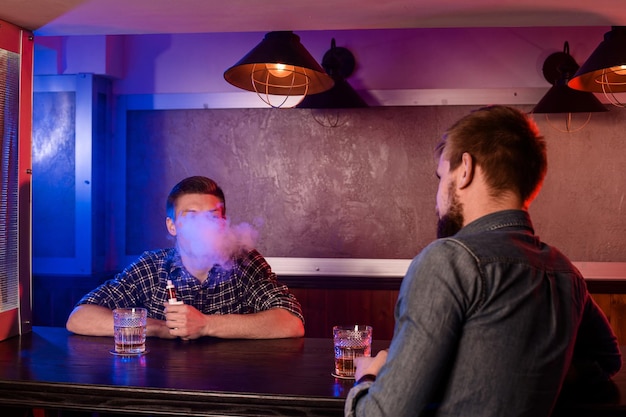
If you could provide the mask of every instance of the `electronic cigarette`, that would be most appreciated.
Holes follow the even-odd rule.
[[[168,303],[172,305],[176,305],[185,304],[181,301],[177,300],[176,291],[175,286],[174,286],[172,281],[167,279],[167,283],[166,287],[168,299]]]

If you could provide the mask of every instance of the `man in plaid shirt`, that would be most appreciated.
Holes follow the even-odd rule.
[[[69,331],[83,335],[113,336],[113,321],[112,310],[119,307],[145,307],[148,311],[147,335],[152,337],[194,339],[204,336],[227,338],[277,338],[300,337],[304,335],[304,321],[299,303],[285,285],[279,283],[265,259],[255,249],[228,247],[227,239],[218,238],[226,230],[224,193],[212,179],[196,176],[184,179],[172,189],[168,197],[166,225],[169,233],[176,238],[176,247],[144,252],[138,259],[113,278],[87,294],[79,301],[69,317],[66,326]],[[168,304],[167,280],[171,280],[175,286],[178,300],[184,301],[181,305]]]

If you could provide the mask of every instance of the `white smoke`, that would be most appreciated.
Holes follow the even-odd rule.
[[[236,225],[231,225],[229,220],[214,217],[206,213],[188,213],[176,220],[177,240],[178,246],[181,251],[194,258],[196,262],[208,267],[218,264],[224,269],[228,269],[232,267],[233,258],[255,248],[258,236],[258,232],[249,223],[243,223]]]

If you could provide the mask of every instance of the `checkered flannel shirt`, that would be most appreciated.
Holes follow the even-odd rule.
[[[180,255],[175,248],[145,251],[137,260],[115,276],[84,296],[77,304],[96,304],[112,309],[120,307],[143,307],[147,309],[149,317],[164,320],[164,304],[168,299],[166,285],[168,279],[172,280],[176,288],[177,299],[194,307],[204,314],[242,314],[259,312],[274,308],[284,308],[304,321],[300,304],[286,286],[277,281],[276,275],[261,254],[254,249],[235,259],[232,268],[227,270],[216,265],[209,272],[208,278],[202,284],[183,267]]]

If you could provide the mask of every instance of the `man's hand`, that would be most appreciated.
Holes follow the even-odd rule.
[[[184,304],[176,305],[165,303],[165,311],[166,319],[165,323],[171,336],[179,337],[185,340],[196,339],[205,335],[206,320],[206,316],[192,306]]]
[[[304,335],[304,327],[302,321],[292,313],[282,308],[278,308],[247,314],[204,314],[192,306],[183,304],[179,305],[164,303],[166,319],[164,323],[171,337],[179,337],[186,340],[195,339],[206,336],[225,338],[262,339],[300,337]]]
[[[363,375],[370,374],[376,376],[386,361],[387,357],[387,348],[378,352],[378,354],[374,357],[359,357],[354,360],[356,368],[355,373],[355,380],[359,380]]]
[[[166,322],[164,320],[160,320],[149,318],[147,320],[147,330],[146,328],[147,337],[154,337],[168,339],[173,339],[177,337],[170,334],[170,329],[166,326]]]

